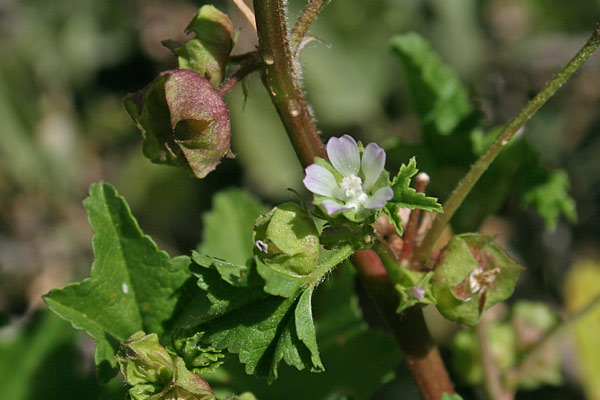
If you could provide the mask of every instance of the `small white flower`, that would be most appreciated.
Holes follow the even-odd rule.
[[[307,189],[316,194],[328,197],[320,202],[329,215],[333,215],[339,212],[350,211],[360,211],[366,209],[376,210],[382,208],[393,196],[393,189],[389,186],[381,187],[375,190],[374,186],[384,170],[386,156],[384,150],[375,143],[367,145],[361,157],[357,143],[351,136],[345,135],[339,138],[331,137],[327,144],[327,153],[332,166],[341,174],[341,179],[337,179],[327,168],[317,164],[312,164],[305,169],[306,175],[303,182]]]

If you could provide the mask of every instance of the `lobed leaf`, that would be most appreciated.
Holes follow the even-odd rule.
[[[390,220],[394,225],[399,235],[402,234],[401,218],[399,212],[401,208],[420,209],[432,212],[443,212],[442,206],[438,203],[436,198],[426,196],[424,193],[418,193],[415,189],[410,187],[410,181],[413,176],[417,174],[418,170],[416,167],[416,160],[413,156],[407,165],[402,164],[397,175],[392,182],[392,187],[394,194],[393,198],[385,204],[384,211],[388,216]]]
[[[116,361],[113,357],[119,344],[135,332],[142,330],[160,335],[167,332],[170,320],[176,312],[180,298],[185,292],[185,284],[191,276],[188,267],[190,263],[189,257],[182,256],[171,259],[167,253],[158,249],[150,237],[144,235],[125,201],[110,184],[100,183],[90,186],[90,196],[84,202],[94,234],[92,242],[95,258],[91,271],[91,276],[83,281],[71,284],[61,289],[54,289],[44,296],[44,300],[52,311],[71,323],[75,328],[83,330],[97,341],[95,360],[104,379],[109,378],[116,373]]]
[[[193,257],[204,264],[193,268],[193,272],[199,279],[199,287],[205,291],[213,306],[209,312],[205,312],[199,319],[199,324],[195,329],[202,334],[202,341],[218,349],[226,349],[230,352],[238,354],[241,362],[246,365],[246,372],[261,377],[267,377],[271,380],[277,378],[277,369],[281,360],[299,369],[308,368],[315,371],[323,370],[314,338],[314,328],[310,309],[305,308],[307,300],[309,305],[313,290],[312,286],[297,291],[295,295],[286,298],[268,295],[262,291],[263,282],[253,267],[249,267],[247,285],[242,287],[230,285],[224,280],[215,280],[216,267],[214,263],[209,264],[203,259]]]
[[[198,249],[201,253],[215,257],[228,260],[233,263],[242,265],[253,253],[254,243],[252,239],[252,233],[255,219],[268,210],[256,198],[246,191],[235,188],[231,188],[218,193],[213,197],[211,210],[203,215],[203,240]]]
[[[268,398],[298,400],[310,399],[321,400],[346,397],[359,400],[369,399],[384,383],[393,379],[394,371],[400,356],[393,339],[389,333],[368,327],[363,318],[354,290],[356,275],[350,264],[346,263],[334,271],[329,279],[320,285],[312,299],[312,305],[320,356],[327,371],[322,374],[309,373],[291,368],[279,368],[279,379],[269,384],[263,380],[258,380],[246,374],[238,364],[228,363],[216,373],[206,376],[215,391],[236,392],[251,390],[259,399]]]

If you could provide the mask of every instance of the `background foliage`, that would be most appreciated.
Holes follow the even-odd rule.
[[[226,98],[232,114],[232,149],[238,158],[225,161],[204,180],[193,180],[177,169],[152,165],[142,156],[141,141],[122,106],[122,96],[148,84],[158,72],[176,64],[169,51],[160,46],[160,39],[184,39],[183,29],[202,2],[24,0],[0,3],[0,294],[0,370],[0,399],[64,398],[67,392],[80,399],[83,392],[91,399],[112,398],[123,388],[118,382],[99,388],[93,374],[93,343],[44,310],[40,296],[55,287],[88,276],[92,259],[91,232],[82,204],[91,183],[103,180],[113,183],[128,202],[141,227],[171,254],[189,254],[191,248],[219,251],[220,240],[211,234],[211,214],[236,212],[219,190],[240,185],[261,199],[253,207],[292,199],[286,187],[302,191],[302,172],[268,98],[255,75],[248,80],[248,100],[238,87]],[[392,171],[416,154],[420,169],[432,174],[431,194],[443,199],[478,152],[477,141],[513,116],[533,93],[577,50],[600,16],[600,4],[593,0],[579,0],[576,8],[564,1],[470,0],[387,0],[347,2],[333,0],[325,9],[310,32],[333,46],[312,43],[302,54],[307,92],[324,137],[349,133],[365,142],[387,143]],[[483,233],[492,234],[528,269],[520,281],[515,297],[544,301],[556,309],[577,309],[585,304],[577,295],[597,292],[582,275],[597,276],[600,244],[600,143],[598,106],[600,102],[599,59],[595,56],[526,127],[527,132],[496,165],[508,180],[498,180],[494,168],[484,176],[481,189],[473,193],[454,224],[456,232],[475,229],[483,223]],[[429,108],[426,87],[412,87],[410,48],[400,54],[390,52],[390,38],[413,30],[428,40],[450,72],[441,78],[465,87],[458,95],[465,121],[426,125],[440,116],[423,114]],[[578,328],[573,355],[586,354],[577,369],[568,366],[562,386],[521,393],[519,398],[576,398],[597,396],[597,344]],[[352,361],[363,368],[371,353],[378,353],[357,316],[362,312],[373,328],[381,324],[364,298],[361,311],[355,298],[344,314],[356,333],[341,343],[322,344],[322,359],[329,360],[328,379],[337,380],[336,368]],[[565,176],[572,182],[569,192],[577,204],[577,225],[552,217],[546,202],[538,205],[544,219],[557,222],[554,230],[547,230],[541,217],[523,204],[533,205],[555,195],[564,203]],[[400,363],[395,378],[375,395],[376,399],[417,396]],[[255,38],[231,3],[222,1],[214,4],[229,13],[240,32],[234,54],[253,49]],[[236,390],[252,390],[262,399],[287,390],[279,382],[265,390],[262,382],[237,380]],[[323,289],[324,300],[315,299],[323,332],[332,318],[326,304],[337,304]],[[431,316],[430,325],[443,344],[448,342],[454,328]],[[336,359],[336,345],[362,349],[355,360]],[[310,397],[325,396],[321,374],[310,377],[315,380]],[[228,382],[241,372],[232,368],[214,378],[214,382]],[[522,174],[538,158],[547,169],[536,174]],[[286,368],[282,373],[292,387],[301,374]],[[354,287],[354,279],[346,269],[341,284]],[[352,397],[365,398],[371,392],[347,389]],[[301,9],[303,1],[290,1],[292,11]],[[465,399],[478,394],[464,387]],[[378,344],[390,339],[381,332]]]

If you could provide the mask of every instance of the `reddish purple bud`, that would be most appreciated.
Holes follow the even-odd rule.
[[[143,152],[152,162],[180,166],[199,178],[203,178],[216,167],[224,156],[232,156],[230,149],[230,119],[228,111],[221,97],[206,78],[190,70],[179,69],[162,72],[148,87],[128,96],[124,99],[126,109],[141,131],[144,141]]]

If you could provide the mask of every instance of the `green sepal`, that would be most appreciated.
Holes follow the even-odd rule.
[[[418,304],[436,304],[436,300],[433,294],[432,285],[431,281],[433,277],[433,271],[419,271],[406,268],[406,265],[399,264],[391,254],[382,248],[375,247],[376,251],[383,263],[401,299],[395,312],[400,313],[409,308]]]
[[[211,5],[204,5],[198,12],[186,28],[186,33],[193,33],[196,37],[183,44],[168,40],[162,43],[177,56],[179,68],[191,70],[207,78],[214,88],[218,87],[225,77],[227,62],[234,43],[233,32],[233,25],[228,16]]]
[[[253,235],[253,239],[256,244],[254,254],[262,261],[285,273],[303,276],[314,270],[318,263],[320,247],[318,230],[309,215],[297,203],[285,203],[276,207],[256,220]]]
[[[415,271],[404,268],[401,268],[402,272],[406,275],[406,280],[410,283],[404,284],[396,284],[395,287],[400,296],[400,302],[396,312],[400,313],[409,308],[418,304],[436,304],[437,302],[433,294],[431,280],[433,276],[433,271],[427,272]]]
[[[256,262],[258,274],[265,280],[264,291],[272,295],[286,297],[293,297],[298,291],[298,290],[307,284],[308,279],[308,275],[298,275],[287,269],[280,267],[280,264],[274,263],[263,263],[257,257]]]
[[[171,357],[165,348],[160,345],[157,335],[153,333],[147,335],[142,331],[138,331],[125,341],[121,343],[120,347],[115,357],[119,366],[122,375],[127,383],[133,386],[148,383],[160,385],[164,385],[169,382],[174,372],[175,367]]]
[[[492,237],[476,234],[462,234],[454,237],[441,253],[436,266],[433,281],[433,290],[437,303],[438,310],[448,319],[455,322],[473,325],[477,324],[483,311],[508,298],[514,290],[518,278],[524,269],[507,255],[500,247],[494,244]],[[482,279],[487,279],[488,283],[482,284]]]
[[[146,334],[141,331],[136,333],[122,343],[116,357],[118,363],[125,381],[132,386],[129,391],[131,398],[138,400],[214,400],[215,398],[209,385],[201,378],[187,369],[184,360],[179,357],[173,359],[164,347],[160,345],[157,334]]]

